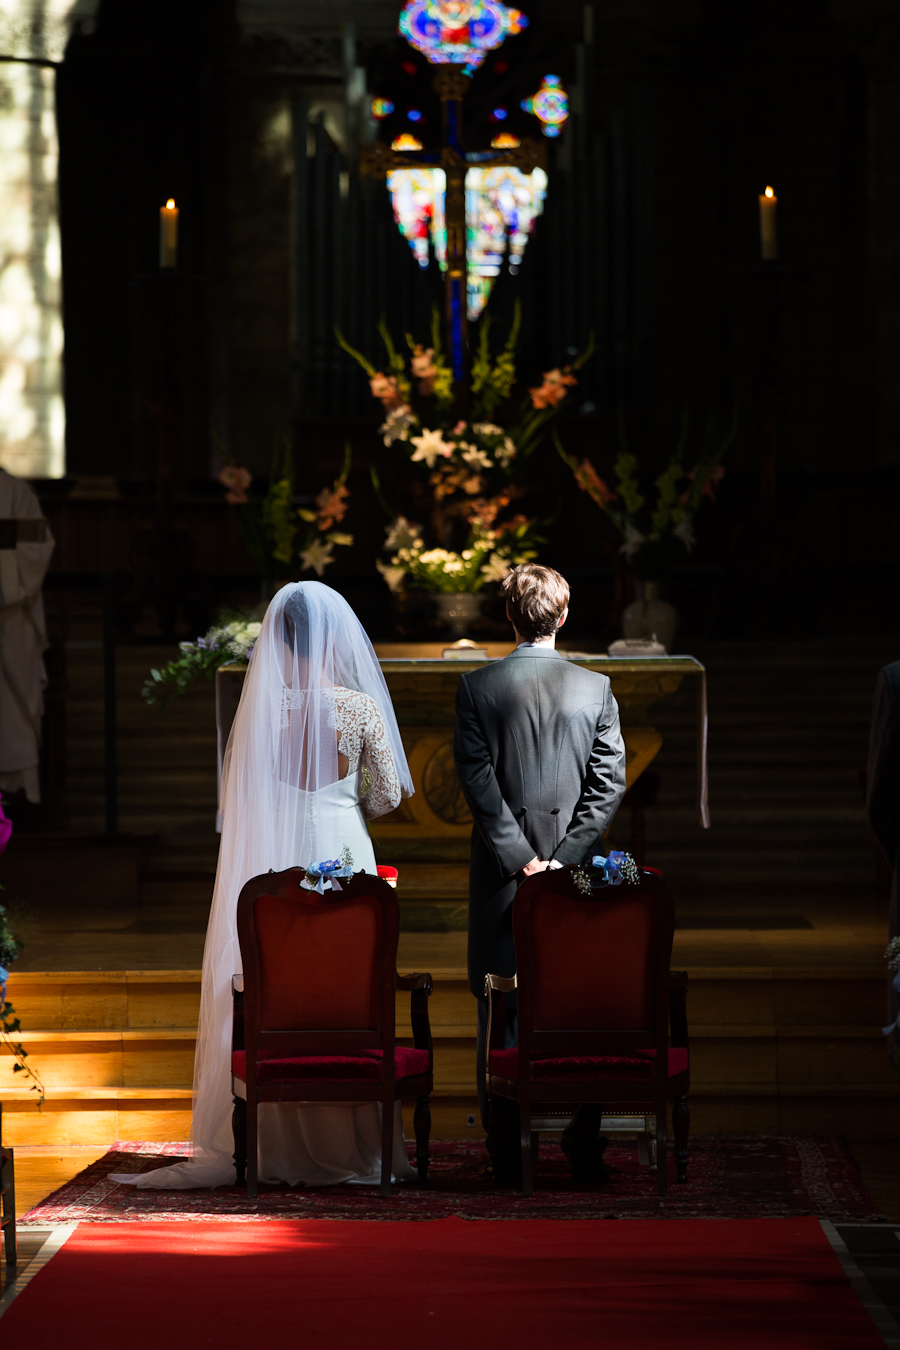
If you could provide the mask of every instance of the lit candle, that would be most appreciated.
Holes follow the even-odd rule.
[[[176,268],[177,260],[178,218],[179,212],[173,199],[169,199],[164,207],[160,208],[160,267],[164,269]]]
[[[764,193],[759,195],[761,257],[763,261],[776,261],[778,257],[777,236],[777,198],[772,187],[767,186]]]

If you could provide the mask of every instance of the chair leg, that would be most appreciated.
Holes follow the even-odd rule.
[[[529,1098],[519,1102],[520,1118],[522,1189],[524,1196],[528,1197],[533,1194],[532,1149],[531,1111]]]
[[[246,1105],[246,1193],[248,1198],[257,1199],[258,1189],[258,1106],[257,1101],[247,1101]]]
[[[657,1110],[657,1191],[659,1198],[667,1195],[667,1104],[665,1100]]]
[[[234,1100],[232,1120],[234,1143],[235,1147],[234,1156],[237,1186],[243,1184],[245,1179],[247,1158],[247,1124],[246,1101],[236,1096]]]
[[[393,1133],[394,1107],[393,1098],[389,1101],[383,1101],[382,1108],[382,1148],[380,1194],[382,1198],[390,1198],[391,1189]]]
[[[687,1178],[688,1152],[688,1140],[690,1120],[690,1112],[686,1095],[681,1095],[675,1099],[673,1107],[673,1127],[675,1147],[675,1157],[678,1183],[685,1183]]]
[[[416,1144],[416,1165],[418,1173],[419,1185],[427,1185],[427,1176],[430,1159],[429,1146],[431,1123],[431,1116],[428,1093],[417,1096],[414,1114],[414,1129]]]

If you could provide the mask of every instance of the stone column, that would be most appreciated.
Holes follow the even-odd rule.
[[[0,305],[0,465],[19,477],[62,477],[65,472],[65,420],[62,385],[61,263],[57,198],[58,145],[55,108],[55,66],[61,58],[72,22],[89,20],[96,4],[61,0],[4,0],[0,20]]]

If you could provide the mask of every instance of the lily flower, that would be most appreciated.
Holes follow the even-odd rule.
[[[434,431],[423,428],[422,435],[410,438],[416,449],[411,458],[413,462],[424,461],[429,469],[433,468],[438,458],[449,458],[452,454],[454,448],[452,444],[444,441],[442,433],[439,429]]]

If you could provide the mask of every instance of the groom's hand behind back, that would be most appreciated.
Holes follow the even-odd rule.
[[[536,857],[522,869],[522,875],[527,877],[547,869],[549,865],[548,861],[541,861]]]

